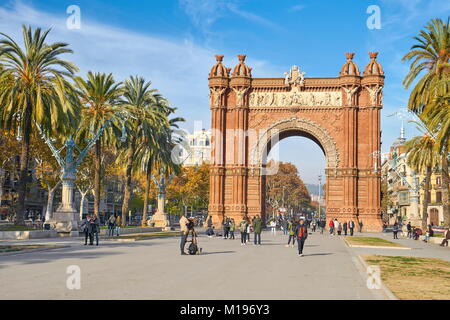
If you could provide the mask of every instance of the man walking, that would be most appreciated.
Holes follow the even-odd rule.
[[[329,231],[332,236],[334,233],[334,221],[332,220],[330,220],[329,225]]]
[[[186,242],[187,242],[187,237],[189,232],[188,227],[189,220],[186,218],[184,214],[183,214],[179,221],[180,225],[181,235],[181,240],[180,245],[181,255],[187,255],[184,250]]]
[[[257,244],[261,245],[261,237],[262,225],[262,221],[259,215],[256,215],[255,219],[253,221],[254,240],[254,244],[257,245]]]
[[[343,226],[344,235],[347,236],[347,231],[348,227],[347,226],[347,222],[345,222],[344,221]]]
[[[354,230],[355,224],[353,220],[350,220],[348,224],[348,226],[350,230],[350,236],[353,236],[354,232]]]
[[[359,222],[359,232],[362,233],[363,223],[361,219]]]
[[[298,245],[298,254],[299,256],[303,256],[303,250],[304,244],[308,235],[307,227],[306,226],[303,219],[300,219],[299,224],[297,227],[296,232],[297,239]]]

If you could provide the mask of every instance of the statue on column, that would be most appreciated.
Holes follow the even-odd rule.
[[[170,223],[165,212],[165,203],[166,189],[169,184],[175,175],[170,174],[166,181],[166,175],[165,170],[161,167],[159,174],[159,180],[152,175],[151,177],[158,189],[158,201],[157,212],[152,217],[151,221],[155,227],[161,227],[166,230],[170,230]]]

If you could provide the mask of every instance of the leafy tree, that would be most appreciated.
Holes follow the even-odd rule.
[[[294,209],[299,211],[303,209],[311,207],[311,198],[307,189],[299,175],[296,166],[291,163],[285,162],[279,162],[279,171],[274,175],[270,175],[266,177],[266,202],[275,210],[283,206],[288,209]],[[273,165],[273,161],[267,165],[271,166]]]

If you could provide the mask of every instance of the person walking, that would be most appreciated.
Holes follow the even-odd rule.
[[[440,246],[448,246],[448,243],[450,239],[450,228],[446,228],[448,229],[444,232],[444,238],[441,243]]]
[[[393,239],[398,239],[398,234],[397,236],[399,229],[397,222],[395,222],[393,228]]]
[[[239,230],[240,228],[241,236],[241,246],[246,245],[247,237],[246,233],[247,231],[248,223],[246,219],[244,217],[240,223]]]
[[[348,224],[348,225],[350,232],[350,236],[353,236],[354,232],[355,224],[353,220],[350,220]]]
[[[407,231],[407,236],[408,238],[412,238],[412,229],[411,222],[408,222],[407,227],[406,225]]]
[[[114,232],[115,225],[116,219],[113,213],[109,218],[108,221],[108,237],[109,237],[113,236]]]
[[[224,218],[222,222],[224,234],[223,237],[223,239],[228,239],[229,231],[229,219],[225,217]]]
[[[361,219],[359,222],[359,232],[362,233],[363,223]]]
[[[271,232],[272,236],[276,236],[276,224],[275,220],[271,220],[270,224],[271,230]]]
[[[256,215],[255,219],[253,221],[254,240],[254,244],[257,245],[261,245],[261,239],[262,225],[262,221],[259,215]]]
[[[80,231],[84,233],[85,237],[85,241],[84,245],[87,245],[87,243],[89,235],[89,226],[88,226],[90,218],[91,218],[90,214],[87,214],[85,218],[81,221],[80,230]]]
[[[116,236],[119,236],[120,235],[121,227],[121,215],[118,215],[116,218],[115,224],[116,224],[115,230],[116,232]],[[114,236],[114,233],[113,234]]]
[[[338,218],[335,218],[333,223],[334,225],[333,233],[335,236],[339,225],[339,223],[337,219]]]
[[[344,235],[347,236],[347,231],[348,229],[347,222],[345,222],[344,221],[343,226]]]
[[[283,216],[281,224],[283,232],[283,235],[287,235],[288,233],[288,220],[284,217]]]
[[[235,222],[233,218],[231,218],[229,224],[229,239],[235,239],[235,237],[234,232],[236,227]]]
[[[251,233],[253,228],[253,224],[252,224],[254,219],[254,217],[251,222],[249,220],[248,223],[246,233],[247,238],[247,242],[251,243],[250,242],[250,233]]]
[[[311,223],[312,227],[312,231],[315,232],[316,230],[317,223],[315,218]]]
[[[93,245],[94,239],[94,235],[95,237],[97,247],[99,244],[99,238],[100,226],[100,222],[98,218],[95,214],[93,214],[90,219],[88,225],[89,235],[90,241],[89,245]]]
[[[288,246],[294,247],[295,243],[295,237],[296,225],[294,221],[294,220],[291,219],[288,223],[288,236],[289,234],[288,242],[286,245],[286,247],[290,247]],[[291,240],[292,240],[292,244],[291,244]]]
[[[322,219],[319,221],[320,233],[323,234],[325,228],[326,222],[324,219]]]
[[[329,225],[329,231],[332,236],[334,232],[334,221],[332,220],[330,220]]]
[[[307,238],[308,234],[307,228],[305,224],[303,219],[300,219],[299,223],[297,226],[296,230],[296,234],[298,246],[298,254],[299,256],[303,256],[303,252],[304,244]]]
[[[341,235],[342,231],[342,225],[338,220],[338,224],[337,229],[338,235]]]
[[[189,220],[185,217],[184,213],[179,220],[181,234],[181,238],[180,245],[181,255],[187,255],[187,253],[183,250],[185,250],[185,246],[187,241],[188,234],[189,234],[188,226]]]

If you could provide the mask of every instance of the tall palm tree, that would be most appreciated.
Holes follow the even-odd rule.
[[[75,77],[75,85],[83,107],[82,111],[79,136],[81,138],[92,138],[102,127],[106,129],[100,138],[96,141],[94,151],[94,212],[98,217],[100,208],[101,181],[102,175],[102,151],[104,145],[115,146],[117,139],[121,134],[122,120],[123,109],[120,104],[120,100],[123,92],[122,83],[115,82],[112,74],[96,73],[88,72],[86,81],[80,77]]]
[[[450,72],[450,16],[446,23],[439,19],[434,19],[426,25],[426,30],[421,30],[418,37],[414,37],[418,43],[412,46],[411,52],[404,56],[403,61],[409,61],[413,60],[410,66],[410,70],[404,81],[405,88],[409,88],[414,81],[422,74],[423,74],[411,92],[408,104],[408,108],[419,115],[422,120],[428,122],[435,131],[439,131],[437,144],[440,150],[441,158],[441,172],[444,189],[442,195],[443,208],[446,225],[450,225],[450,218],[449,195],[450,190],[448,160],[450,131],[445,129],[442,124],[444,119],[445,111],[440,113],[438,111],[442,105],[443,100],[439,99],[440,95],[445,94],[441,89],[445,89],[448,95],[448,82],[443,84],[443,80],[447,79]]]
[[[128,114],[126,125],[127,141],[119,157],[119,161],[125,165],[125,184],[122,208],[122,223],[126,222],[125,221],[131,195],[131,188],[133,165],[137,162],[135,158],[138,144],[144,142],[150,137],[151,138],[155,128],[159,126],[165,126],[167,121],[166,116],[160,109],[156,107],[157,99],[158,95],[155,89],[150,89],[151,82],[146,82],[144,78],[138,77],[131,77],[125,81],[124,90],[124,98],[122,102],[125,109]]]
[[[63,54],[72,53],[67,44],[60,42],[47,44],[46,40],[50,30],[43,31],[39,28],[33,31],[31,27],[23,26],[23,48],[8,35],[1,33],[0,46],[0,63],[2,67],[0,71],[0,119],[1,125],[9,130],[15,130],[19,129],[22,140],[20,160],[20,174],[18,192],[18,204],[15,224],[24,225],[26,191],[27,193],[28,167],[30,152],[30,136],[36,129],[36,124],[40,125],[45,132],[54,132],[61,133],[75,126],[79,112],[79,106],[72,86],[69,81],[78,70],[74,64],[61,58]]]
[[[427,230],[428,211],[429,197],[432,171],[439,165],[440,155],[437,151],[436,144],[436,140],[432,133],[423,125],[419,123],[420,127],[426,129],[421,136],[416,136],[405,143],[406,152],[408,153],[407,162],[409,166],[419,173],[425,173],[424,186],[424,195],[422,205],[422,229]]]

